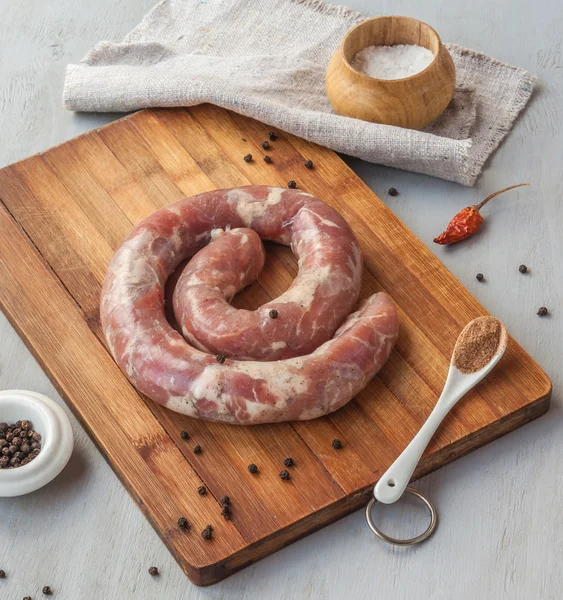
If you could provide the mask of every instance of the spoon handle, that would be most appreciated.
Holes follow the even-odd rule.
[[[402,495],[407,486],[414,471],[424,451],[441,422],[452,408],[452,404],[444,402],[440,399],[424,424],[409,444],[379,480],[374,489],[374,495],[377,501],[387,504],[395,503]]]

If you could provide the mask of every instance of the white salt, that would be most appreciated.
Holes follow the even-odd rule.
[[[434,58],[434,54],[429,49],[416,45],[395,45],[391,46],[369,46],[357,53],[351,61],[352,68],[374,78],[390,80],[408,77],[420,72],[430,65]]]

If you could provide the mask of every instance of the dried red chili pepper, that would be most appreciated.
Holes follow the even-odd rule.
[[[484,220],[479,211],[486,203],[496,196],[509,190],[523,186],[528,186],[530,183],[522,183],[505,188],[490,195],[477,205],[467,207],[458,212],[450,222],[445,231],[433,240],[436,244],[447,245],[461,241],[477,232]]]

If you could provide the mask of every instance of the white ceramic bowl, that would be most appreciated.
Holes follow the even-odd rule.
[[[70,421],[64,412],[54,401],[43,395],[35,392],[22,390],[6,390],[0,392],[0,422],[14,423],[19,420],[30,420],[34,430],[41,434],[41,451],[35,459],[26,465],[12,469],[0,469],[0,497],[9,497],[23,495],[34,491],[47,484],[59,474],[68,462],[72,453],[74,440]]]

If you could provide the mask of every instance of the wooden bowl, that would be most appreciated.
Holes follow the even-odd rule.
[[[328,64],[326,75],[326,89],[329,101],[338,114],[368,121],[414,129],[422,129],[438,117],[448,105],[453,95],[455,86],[455,67],[452,59],[435,30],[427,24],[412,18],[397,16],[384,16],[363,21],[348,32]],[[419,45],[431,50],[435,58],[427,68],[412,76],[400,79],[387,80],[372,78],[354,69],[350,63],[357,52],[371,45],[395,45],[399,44]]]

